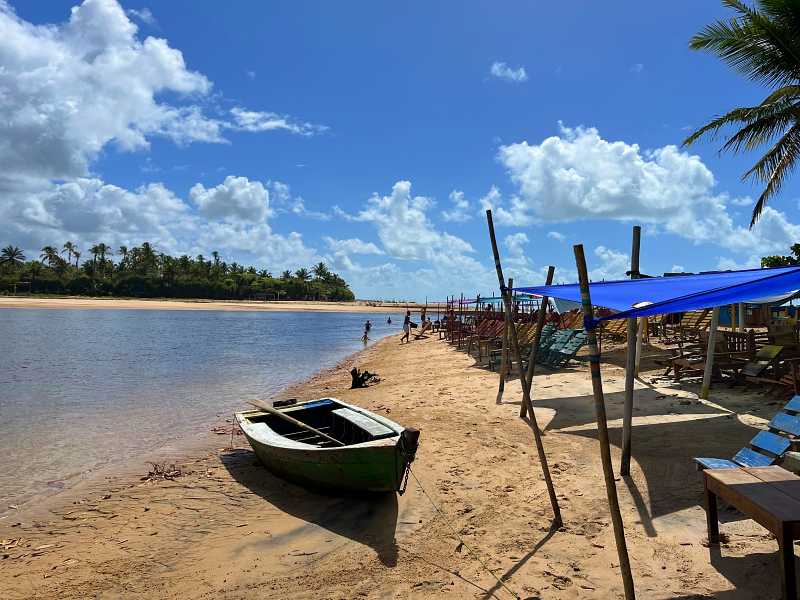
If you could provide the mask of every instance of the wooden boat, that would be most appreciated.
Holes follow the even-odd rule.
[[[332,439],[328,439],[276,414],[261,409],[236,413],[237,422],[260,461],[276,475],[299,484],[321,489],[377,492],[404,491],[406,473],[415,456],[419,434],[418,430],[405,428],[390,420],[332,397],[273,408]]]

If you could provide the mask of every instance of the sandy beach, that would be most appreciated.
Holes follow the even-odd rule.
[[[345,312],[384,313],[405,310],[407,305],[411,310],[418,310],[418,306],[414,304],[378,304],[364,301],[348,302],[298,301],[226,301],[195,299],[188,300],[156,299],[146,299],[70,297],[36,297],[0,296],[0,308],[92,309],[186,310],[264,311],[278,311]]]
[[[476,366],[473,358],[434,337],[402,345],[392,336],[335,368],[285,392],[287,397],[336,396],[422,430],[421,444],[413,470],[426,494],[412,477],[406,495],[376,498],[320,496],[279,480],[260,467],[241,434],[232,436],[230,422],[218,422],[220,434],[209,433],[187,446],[166,448],[148,459],[177,466],[174,479],[147,478],[150,466],[138,459],[124,469],[96,477],[36,505],[9,511],[0,522],[0,597],[9,598],[157,597],[162,598],[513,598],[481,565],[469,549],[519,597],[531,599],[622,598],[622,588],[600,464],[589,377],[585,364],[535,377],[535,405],[565,522],[560,530],[551,530],[551,514],[529,426],[517,417],[521,392],[517,380],[507,383],[504,403],[496,405],[497,374]],[[638,385],[634,423],[632,477],[616,479],[637,591],[645,599],[751,598],[779,596],[776,543],[766,531],[732,511],[720,512],[725,541],[712,563],[707,546],[700,475],[693,469],[692,456],[731,456],[777,409],[777,401],[721,387],[712,392],[710,403],[696,400],[697,384],[676,385],[655,377],[659,372],[648,364]],[[606,353],[603,369],[614,465],[618,469],[623,387],[623,353]],[[353,363],[379,374],[383,381],[367,389],[350,391],[348,369]]]

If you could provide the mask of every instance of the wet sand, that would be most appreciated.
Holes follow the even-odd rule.
[[[185,310],[267,311],[293,311],[386,313],[406,310],[406,304],[384,304],[377,306],[360,301],[352,302],[290,301],[223,301],[198,299],[186,300],[158,299],[87,298],[83,297],[22,297],[0,296],[0,308],[96,309]],[[407,306],[415,311],[418,307],[412,303]],[[429,306],[429,311],[436,309]]]
[[[423,431],[414,473],[442,512],[437,512],[412,477],[405,496],[343,498],[316,494],[274,478],[258,464],[242,435],[231,438],[230,423],[221,423],[223,434],[195,440],[194,447],[165,449],[150,459],[175,464],[182,474],[170,480],[144,479],[150,467],[134,460],[125,472],[105,474],[34,506],[11,512],[0,524],[0,598],[150,597],[155,598],[512,598],[467,550],[468,546],[522,599],[622,598],[617,556],[605,497],[588,372],[583,364],[556,373],[542,372],[535,379],[535,403],[565,523],[555,531],[529,425],[519,419],[519,384],[507,382],[504,404],[496,405],[497,375],[475,365],[475,360],[434,337],[400,345],[396,336],[385,339],[339,367],[285,392],[301,399],[333,395]],[[779,596],[776,543],[766,531],[732,511],[720,512],[727,540],[712,560],[706,547],[701,478],[690,461],[693,456],[731,457],[778,408],[777,401],[722,386],[712,391],[712,402],[697,401],[697,384],[675,385],[652,377],[660,371],[649,370],[638,385],[634,422],[632,476],[617,481],[638,597],[655,600],[713,598],[725,600]],[[603,369],[614,465],[618,467],[623,391],[622,353],[611,353]],[[348,390],[350,363],[380,374],[382,382],[365,390]]]

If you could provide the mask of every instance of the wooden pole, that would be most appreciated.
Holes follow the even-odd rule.
[[[499,386],[495,404],[501,404],[503,395],[506,376],[508,369],[508,343],[510,316],[504,311],[504,326],[502,342],[501,359]],[[513,278],[509,278],[508,283],[509,290],[513,288]]]
[[[640,372],[640,367],[642,351],[642,344],[645,332],[647,328],[647,317],[639,317],[638,322],[638,326],[636,338],[635,368],[635,376],[638,377]]]
[[[716,338],[719,321],[720,308],[717,307],[713,309],[709,333],[708,342],[707,354],[704,371],[703,381],[699,398],[704,399],[708,399],[710,391],[711,378],[713,370],[714,357],[716,346]]]
[[[595,328],[591,323],[593,316],[587,269],[582,245],[575,245],[574,250],[580,285],[582,309],[584,317],[584,323],[591,326],[587,329],[590,367],[601,457],[608,500],[614,532],[626,600],[635,600],[635,593],[624,531],[624,527],[619,506],[611,458],[607,427],[607,422],[600,366],[600,356]]]
[[[539,459],[549,495],[551,505],[554,515],[554,526],[560,527],[563,523],[541,436],[541,432],[538,425],[531,401],[527,385],[525,385],[526,376],[522,366],[521,355],[516,330],[513,326],[509,329],[511,345],[518,368],[518,372],[523,393],[523,401],[527,406],[532,426]],[[501,290],[501,294],[507,314],[511,314],[511,295],[509,290],[504,288],[504,279],[494,230],[491,210],[486,210],[487,221],[498,280]]]
[[[637,326],[635,318],[629,318],[627,322],[627,346],[625,376],[625,391],[623,417],[622,447],[620,475],[630,475],[631,438],[633,403],[636,368],[637,342]],[[639,270],[641,226],[633,226],[630,279],[639,279]]]
[[[263,401],[257,400],[248,400],[248,403],[253,405],[266,412],[274,415],[302,429],[313,433],[339,446],[345,446],[344,443],[319,430],[312,427],[286,414]]]
[[[745,304],[741,301],[738,305],[738,323],[740,332],[745,332]]]
[[[527,386],[529,396],[531,396],[532,385],[541,337],[541,333],[546,319],[546,310],[549,300],[548,296],[543,296],[541,300],[535,333],[528,359],[528,364],[525,379],[523,383]],[[555,267],[549,265],[545,285],[551,285],[553,280]],[[523,402],[520,408],[519,416],[524,419],[527,414],[527,405]]]

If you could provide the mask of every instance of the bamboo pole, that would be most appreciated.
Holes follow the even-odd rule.
[[[720,308],[717,307],[713,309],[709,333],[708,342],[707,354],[704,371],[703,381],[699,398],[704,399],[708,399],[710,391],[711,378],[713,370],[714,357],[716,346],[716,338],[719,321]]]
[[[539,459],[549,495],[551,505],[554,515],[554,526],[560,527],[563,523],[541,436],[541,432],[538,425],[531,401],[528,388],[525,384],[526,376],[522,366],[521,355],[516,330],[512,325],[509,330],[511,345],[517,363],[519,376],[523,394],[523,403],[527,405],[533,431]],[[506,312],[511,314],[511,293],[504,285],[504,279],[494,230],[491,210],[486,210],[487,221],[497,275]]]
[[[591,327],[587,329],[590,367],[601,457],[609,506],[623,581],[626,600],[635,600],[635,593],[624,531],[624,526],[620,511],[611,458],[604,398],[600,366],[600,354],[598,348],[596,331],[591,322],[593,315],[586,262],[582,245],[574,245],[574,251],[580,284],[582,308],[585,324]]]
[[[542,329],[543,329],[546,316],[546,310],[549,300],[549,296],[543,296],[540,303],[539,313],[537,316],[537,326],[528,359],[528,364],[525,379],[523,383],[527,386],[529,396],[531,395],[531,391],[540,342]],[[545,285],[551,285],[553,280],[555,267],[549,265]],[[527,414],[527,405],[523,402],[520,408],[519,416],[524,419]]]
[[[507,369],[508,371],[508,347],[509,325],[510,319],[504,308],[504,325],[502,343],[500,373],[498,393],[496,399],[496,404],[501,404],[504,391]],[[509,289],[513,289],[513,278],[509,278],[508,283]]]
[[[627,322],[627,346],[625,376],[625,391],[623,417],[622,447],[620,475],[630,475],[630,466],[632,427],[632,416],[636,369],[637,343],[637,326],[635,318],[629,318]],[[632,237],[631,266],[630,279],[639,279],[641,226],[634,226]]]

